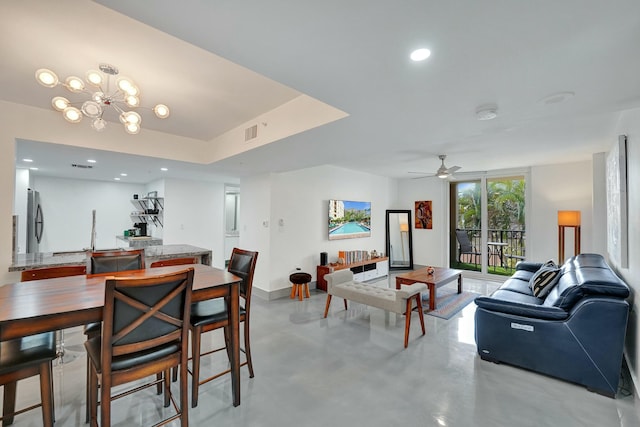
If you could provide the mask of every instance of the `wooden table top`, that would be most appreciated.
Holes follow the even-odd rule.
[[[427,273],[427,267],[396,275],[396,278],[414,281],[422,283],[437,285],[443,282],[447,282],[462,274],[462,270],[451,269],[447,268],[433,267],[435,273],[431,274]]]
[[[33,318],[40,318],[81,312],[85,311],[89,313],[97,310],[101,311],[104,304],[105,280],[111,276],[144,277],[165,274],[182,270],[191,267],[195,268],[192,301],[199,301],[220,296],[221,289],[240,282],[241,278],[226,271],[202,264],[161,267],[157,268],[96,275],[84,275],[20,282],[0,286],[0,328],[2,328],[2,323]]]

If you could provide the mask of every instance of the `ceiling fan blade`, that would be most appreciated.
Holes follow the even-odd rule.
[[[451,174],[455,173],[457,171],[462,168],[459,166],[454,166],[452,167],[447,169],[447,172]]]

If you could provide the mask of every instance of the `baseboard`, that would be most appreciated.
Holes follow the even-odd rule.
[[[252,295],[258,297],[263,300],[268,301],[274,300],[282,298],[289,298],[291,293],[291,286],[279,289],[272,291],[266,291],[260,288],[254,287],[252,291]],[[316,283],[318,283],[314,281],[309,283],[309,289],[312,290],[316,289]]]

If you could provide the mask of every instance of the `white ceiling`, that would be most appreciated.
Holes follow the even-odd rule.
[[[528,1],[500,0],[406,1],[362,0],[310,2],[297,0],[189,1],[156,1],[152,2],[67,0],[3,2],[0,8],[0,99],[49,109],[51,91],[34,83],[33,72],[40,67],[52,68],[62,76],[81,73],[103,61],[112,63],[139,83],[146,103],[166,102],[173,110],[169,120],[143,119],[143,127],[207,141],[303,93],[350,114],[345,118],[209,165],[192,167],[197,173],[239,176],[329,164],[397,178],[413,177],[408,171],[434,172],[440,164],[437,154],[447,154],[447,165],[461,165],[461,172],[499,169],[589,159],[593,153],[607,150],[615,140],[614,129],[621,110],[640,107],[640,2],[636,0],[544,0]],[[488,102],[497,104],[499,116],[491,121],[476,121],[475,108]],[[433,51],[426,62],[412,63],[407,56],[417,46]],[[572,92],[574,96],[562,103],[544,102],[545,98],[559,92]]]

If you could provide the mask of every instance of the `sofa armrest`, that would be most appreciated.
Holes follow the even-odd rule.
[[[506,300],[489,297],[481,296],[475,299],[476,305],[480,308],[495,312],[499,312],[507,314],[546,320],[562,320],[569,317],[569,313],[559,308],[525,303]]]
[[[407,299],[417,294],[427,290],[427,286],[423,283],[416,282],[410,285],[401,285],[401,289],[396,291],[398,297],[403,299]]]
[[[519,261],[516,265],[516,270],[523,270],[531,272],[535,272],[539,270],[542,267],[543,263],[535,262],[523,261]]]

